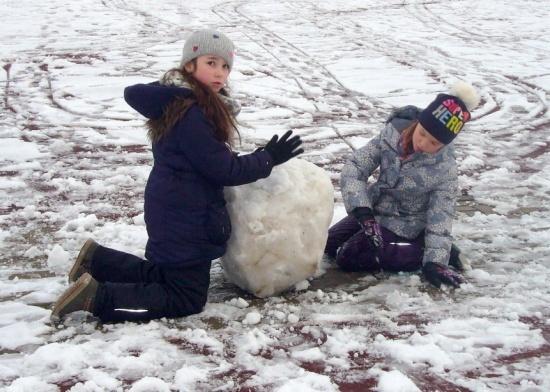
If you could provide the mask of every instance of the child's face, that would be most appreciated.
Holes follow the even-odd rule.
[[[195,78],[216,92],[219,92],[225,85],[230,72],[230,67],[223,58],[213,55],[204,55],[198,57],[196,60],[196,68],[191,61],[185,65],[186,70],[192,73]]]
[[[440,150],[444,145],[435,138],[419,123],[418,123],[415,128],[412,139],[413,143],[413,147],[415,152],[420,152],[429,154],[433,154]]]

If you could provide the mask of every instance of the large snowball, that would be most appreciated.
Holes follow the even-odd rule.
[[[233,229],[226,254],[222,257],[222,263],[226,277],[240,287],[259,297],[271,296],[287,289],[314,274],[321,260],[333,214],[334,192],[329,176],[324,170],[309,162],[298,159],[292,159],[286,163],[275,167],[269,177],[251,184],[235,187],[227,187],[225,193]]]

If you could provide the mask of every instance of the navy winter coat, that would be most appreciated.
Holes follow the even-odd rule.
[[[144,210],[147,230],[149,237],[145,255],[148,260],[159,263],[186,264],[218,258],[224,254],[231,230],[231,225],[225,205],[223,187],[246,184],[268,176],[273,168],[273,162],[269,153],[261,151],[237,157],[226,145],[215,138],[213,125],[207,120],[199,106],[194,103],[179,122],[158,142],[152,145],[154,164],[146,186]],[[161,116],[165,107],[176,97],[192,97],[192,91],[185,88],[164,86],[157,82],[149,84],[139,84],[125,88],[124,96],[127,103],[147,118],[157,118]]]

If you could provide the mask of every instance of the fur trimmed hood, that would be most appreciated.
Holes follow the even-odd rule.
[[[183,88],[191,90],[191,86],[186,82],[179,70],[171,70],[166,72],[160,80],[160,84],[166,86]],[[224,87],[218,95],[219,97],[225,104],[234,117],[237,117],[241,110],[241,106],[238,101],[237,101],[230,96],[227,90]]]
[[[162,116],[166,107],[172,102],[175,97],[186,98],[193,98],[194,94],[189,85],[176,77],[163,77],[160,82],[154,82],[146,84],[138,84],[124,88],[124,98],[128,104],[146,118],[155,120]],[[235,117],[240,111],[241,107],[239,103],[231,97],[221,94],[219,96]]]

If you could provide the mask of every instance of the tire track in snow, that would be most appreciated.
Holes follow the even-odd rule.
[[[367,26],[357,24],[355,20],[346,17],[342,20],[334,18],[332,14],[328,13],[325,19],[316,18],[316,25],[321,21],[327,26],[331,25],[337,32],[342,25],[355,26],[359,30],[356,35],[366,37],[363,41],[367,47],[380,53],[398,63],[410,68],[422,69],[427,76],[439,83],[443,83],[449,76],[440,72],[439,61],[434,61],[434,56],[423,56],[422,68],[418,68],[418,54],[426,51],[426,47],[416,42],[409,41],[405,43],[390,39],[386,35],[378,33],[373,29]],[[474,69],[468,70],[466,66],[470,61],[435,46],[430,46],[429,49],[435,53],[447,63],[448,59],[455,58],[454,63],[459,63],[464,71],[455,70],[461,74],[480,74],[486,80],[495,85],[510,84],[511,78],[513,84],[523,91],[528,101],[537,100],[540,104],[540,108],[537,112],[537,118],[544,116],[548,110],[545,100],[539,97],[527,81],[507,75],[496,76],[494,71],[481,67],[481,64],[476,63]],[[437,26],[439,32],[445,24],[442,24],[438,14],[431,12],[421,17],[415,12],[418,8],[427,10],[428,5],[440,5],[441,2],[423,2],[410,4],[404,2],[403,7],[413,11],[410,14],[417,18],[423,25]],[[482,103],[493,103],[488,107],[480,106],[474,113],[473,119],[478,120],[501,110],[504,102],[492,92],[483,88],[482,93]],[[461,33],[460,37],[465,41],[475,42],[477,36],[474,32],[472,35]],[[515,120],[514,125],[525,125],[525,118]],[[395,8],[395,4],[390,4],[386,8]],[[450,36],[457,37],[453,32],[447,32]],[[323,12],[318,12],[318,15],[323,15]],[[501,80],[494,80],[499,76]],[[536,120],[534,126],[539,125]],[[364,12],[370,12],[370,8]],[[505,127],[511,127],[508,123]],[[497,132],[503,128],[497,128]],[[445,32],[444,26],[442,31]]]
[[[420,68],[417,60],[420,53],[426,53],[426,47],[416,42],[407,41],[406,46],[401,42],[378,33],[373,28],[358,24],[352,19],[335,20],[329,13],[326,20],[318,17],[314,20],[317,25],[322,21],[324,27],[332,25],[336,31],[343,25],[356,26],[359,31],[355,32],[357,36],[365,36],[369,37],[363,40],[366,47],[376,51],[404,66],[423,70],[427,76],[440,83],[450,78],[438,69],[446,69],[439,64],[448,63],[450,58],[455,63],[459,63],[464,71],[458,71],[464,75],[479,75],[487,86],[510,86],[520,92],[530,102],[537,101],[539,106],[532,110],[526,110],[526,114],[522,116],[512,113],[512,119],[504,124],[483,132],[499,133],[503,136],[501,132],[509,128],[528,127],[539,129],[547,124],[549,120],[543,119],[547,114],[546,96],[541,97],[540,91],[536,90],[530,83],[520,78],[504,74],[500,75],[484,67],[478,62],[468,68],[469,60],[455,55],[434,46],[429,47],[432,54],[424,56]],[[503,110],[505,102],[493,91],[485,87],[480,90],[482,94],[482,103],[474,113],[474,119],[479,120]],[[422,24],[433,26],[439,26],[440,21],[435,16],[432,20],[421,19]],[[470,40],[469,44],[473,45],[471,41],[476,39],[464,34],[464,39]],[[425,3],[421,7],[428,7]],[[437,53],[439,57],[432,56]]]
[[[433,11],[425,4],[415,4],[407,8],[411,10],[410,14],[416,18],[425,25],[432,26],[437,26],[437,31],[445,34],[452,38],[460,37],[463,41],[472,46],[477,46],[476,43],[483,45],[499,46],[506,50],[509,50],[509,45],[504,45],[501,40],[507,34],[495,36],[477,33],[468,28],[467,33],[463,27],[459,26],[454,23],[447,20],[442,13],[437,13]],[[540,97],[536,90],[545,90],[519,77],[500,72],[496,74],[496,71],[483,67],[481,62],[476,62],[475,66],[475,70],[482,73],[484,79],[491,82],[492,85],[510,85],[515,86],[521,95],[525,96],[528,102],[539,101],[539,108],[534,109],[535,113],[534,117],[530,114],[533,110],[529,111],[530,116],[526,118],[518,118],[512,123],[500,128],[496,128],[490,131],[497,133],[511,126],[525,125],[526,120],[535,127],[539,124],[538,119],[546,115],[548,110],[546,99]],[[483,115],[476,114],[472,119],[478,119],[501,110],[503,102],[501,101],[496,107],[487,114]],[[468,59],[454,56],[456,60],[462,67],[470,62]],[[456,3],[446,3],[445,6],[456,6]],[[474,6],[479,8],[479,3],[473,2]],[[511,42],[517,42],[519,38],[515,37]],[[496,103],[497,101],[496,96],[491,96]],[[471,9],[468,4],[469,13],[473,13]],[[449,53],[447,56],[451,57]]]
[[[505,161],[501,153],[491,157],[490,152],[494,146],[491,141],[496,140],[504,146],[511,144],[517,144],[516,139],[518,132],[527,132],[530,136],[512,150],[506,152],[507,158],[518,163],[520,172],[530,175],[538,172],[529,161],[525,161],[525,157],[539,157],[548,151],[546,147],[548,142],[543,131],[550,126],[550,117],[548,113],[548,98],[550,91],[543,87],[536,85],[525,77],[510,74],[511,70],[503,70],[495,65],[490,69],[490,65],[485,64],[481,61],[475,61],[471,73],[479,72],[488,86],[493,86],[491,90],[485,90],[485,98],[490,97],[495,103],[494,108],[489,110],[482,101],[481,114],[479,108],[474,113],[474,120],[498,113],[502,119],[491,127],[484,127],[483,131],[488,137],[487,141],[490,145],[485,149],[487,166],[484,170],[494,170],[502,165]],[[502,48],[501,56],[505,56],[512,49],[517,48],[512,55],[523,51],[524,41],[532,38],[514,34],[504,34],[514,38],[505,41],[490,39],[495,37],[478,34],[467,28],[468,34],[462,32],[462,28],[460,35],[466,43],[474,47],[494,46]],[[412,14],[423,23],[430,26],[437,25],[442,33],[453,39],[460,28],[452,23],[441,23],[441,14],[431,10],[425,5],[416,7],[422,12]],[[524,97],[525,102],[521,104],[512,104],[508,103],[507,97],[518,97]],[[458,57],[456,63],[469,64],[468,58]],[[481,172],[469,173],[477,178]],[[435,24],[440,21],[439,25]]]
[[[355,15],[353,19],[346,17],[335,18],[331,13],[326,14],[324,19],[323,12],[316,12],[316,18],[311,18],[313,23],[326,33],[336,36],[341,32],[343,26],[348,26],[346,33],[347,40],[352,42],[361,40],[366,48],[380,53],[398,63],[410,68],[420,68],[431,78],[441,84],[447,79],[446,67],[441,65],[451,62],[464,63],[463,59],[459,58],[437,47],[430,47],[438,56],[424,55],[422,63],[417,61],[419,54],[426,52],[426,46],[418,42],[402,42],[379,33],[373,28],[358,23],[359,18]],[[501,111],[505,104],[502,97],[487,88],[481,89],[483,101],[481,106],[474,113],[477,120],[481,119]],[[468,187],[463,190],[464,194],[459,197],[459,210],[471,214],[477,210],[486,213],[495,213],[490,207],[476,202],[468,193]],[[500,127],[495,127],[494,132],[499,133],[501,138],[506,137],[501,132],[511,126],[520,127],[525,125],[527,120],[534,126],[540,128],[540,120],[532,121],[532,117],[522,118],[516,116],[513,124],[508,123]],[[461,169],[460,173],[469,177],[479,177],[484,170],[501,167],[501,157],[486,162],[485,169],[473,171],[466,169]],[[483,79],[490,85],[511,85],[504,76],[500,76],[500,81],[494,81],[493,73],[488,70],[483,70]],[[541,107],[535,112],[540,116],[546,112],[544,100],[527,87],[528,100],[538,99]],[[481,71],[474,69],[465,69],[462,73],[475,75]],[[458,154],[464,156],[467,152],[467,148],[460,147]],[[508,134],[512,139],[515,135],[513,131]],[[437,21],[432,21],[432,25],[437,26]],[[313,3],[312,8],[319,7]],[[491,151],[490,147],[483,151]],[[355,26],[355,32],[350,28]],[[523,84],[517,83],[525,89]],[[488,129],[482,132],[489,133]],[[465,143],[459,140],[458,144]],[[540,151],[540,147],[530,147],[536,148]]]
[[[67,211],[78,209],[82,214],[95,214],[99,219],[106,218],[111,221],[130,219],[140,212],[140,208],[130,196],[139,191],[135,184],[142,184],[139,171],[139,166],[149,166],[151,161],[149,150],[143,145],[118,145],[110,140],[107,128],[129,127],[123,123],[132,118],[118,117],[108,113],[103,102],[92,105],[89,111],[82,111],[69,100],[64,99],[64,95],[71,93],[56,88],[56,84],[80,66],[92,66],[105,63],[105,59],[95,54],[116,51],[119,44],[113,31],[78,32],[60,29],[55,22],[56,14],[48,13],[42,21],[43,26],[41,37],[35,48],[12,54],[14,66],[9,78],[10,82],[6,89],[6,101],[13,110],[1,121],[19,130],[21,140],[33,143],[44,154],[35,161],[42,166],[31,171],[22,168],[8,175],[21,177],[26,187],[10,191],[10,199],[14,201],[9,208],[2,208],[2,215],[7,215],[10,219],[3,219],[0,227],[11,234],[9,240],[11,261],[18,263],[30,243],[46,248],[54,243],[58,230],[62,228]],[[81,39],[82,34],[90,34],[90,47],[65,50],[60,42]],[[141,49],[140,41],[130,39],[120,43],[124,52]],[[22,207],[31,205],[43,218],[29,219]],[[107,76],[121,76],[116,70],[108,71]],[[93,13],[102,13],[101,9],[87,9]],[[72,242],[70,233],[67,239],[69,246]],[[132,50],[129,42],[135,42]],[[117,42],[113,47],[113,36]],[[102,188],[110,189],[101,193]]]
[[[478,2],[469,1],[461,7],[459,2],[444,2],[445,6],[455,8],[453,12],[439,13],[432,10],[429,6],[434,4],[441,5],[441,3],[414,3],[408,6],[412,15],[425,24],[432,25],[437,22],[438,31],[448,35],[451,37],[459,36],[465,41],[469,41],[474,37],[476,41],[481,42],[487,45],[500,47],[504,49],[509,49],[509,44],[516,42],[523,37],[518,37],[514,34],[505,34],[493,35],[486,32],[478,33],[473,29],[479,29],[479,25],[474,27],[470,26],[466,27],[448,19],[447,15],[454,15],[463,16],[460,11],[466,9],[470,15],[475,14],[481,7],[482,3]],[[526,46],[538,50],[542,50],[549,54],[550,52],[546,49],[531,46],[523,42],[521,46]],[[455,9],[459,6],[458,10]]]
[[[264,26],[259,22],[246,15],[240,9],[245,3],[226,2],[213,8],[213,12],[227,22],[236,25],[247,26],[247,30],[253,30],[249,33],[243,32],[248,38],[259,46],[271,57],[276,61],[279,68],[284,69],[288,79],[293,81],[302,92],[302,96],[315,107],[314,120],[311,126],[315,127],[322,124],[331,128],[339,139],[353,149],[355,148],[347,139],[347,135],[342,134],[331,122],[339,120],[348,121],[350,111],[357,111],[360,117],[379,117],[380,115],[371,102],[358,98],[363,95],[347,88],[323,65],[319,63],[307,53],[282,37]],[[315,74],[315,70],[320,70],[323,80],[328,86],[322,86]],[[329,105],[329,110],[322,109],[318,103],[319,96],[323,98],[322,104]],[[314,89],[319,89],[322,91],[314,95],[310,92]],[[321,143],[324,138],[319,138],[313,143]],[[283,58],[290,58],[292,61],[284,61]],[[304,146],[308,147],[307,141]]]
[[[103,46],[112,42],[108,39],[104,45],[100,38],[95,46],[82,53],[72,53],[58,50],[49,50],[45,56],[42,51],[27,62],[40,63],[39,67],[47,83],[45,94],[51,102],[53,108],[69,114],[78,116],[84,119],[115,121],[128,121],[134,118],[122,115],[118,116],[105,114],[107,107],[98,107],[94,113],[90,111],[80,111],[61,101],[59,97],[66,94],[57,89],[48,64],[50,59],[66,59],[71,62],[84,63],[88,61],[86,57],[105,62],[105,58],[93,54],[107,52],[113,48]],[[179,25],[129,5],[126,1],[120,0],[107,1],[102,0],[103,6],[123,13],[132,15],[135,20],[143,20],[142,25],[147,34],[148,45],[144,45],[144,38],[123,40],[122,47],[125,52],[140,52],[157,45],[161,41],[167,44],[181,41],[185,31]],[[143,71],[149,67],[146,63],[143,68],[134,66],[134,72],[143,75]],[[35,86],[39,86],[38,82]]]

